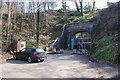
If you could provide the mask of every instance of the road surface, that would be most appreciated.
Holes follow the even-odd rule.
[[[97,63],[89,61],[87,56],[83,55],[73,54],[71,52],[67,51],[63,53],[65,54],[47,54],[47,59],[43,62],[33,63],[29,63],[25,61],[9,59],[7,61],[3,61],[2,66],[2,77],[5,78],[113,78],[117,76],[118,74],[118,67],[116,66],[112,66],[105,64]]]

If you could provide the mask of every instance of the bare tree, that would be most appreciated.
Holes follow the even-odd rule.
[[[3,5],[1,4],[3,4],[2,0],[0,2],[0,18],[2,22],[2,20],[3,10],[2,12],[3,8]],[[2,25],[2,24],[1,23],[1,25]]]
[[[40,11],[41,3],[38,3],[37,6],[37,16],[36,29],[36,47],[39,47],[39,42],[40,30]]]
[[[67,15],[66,4],[66,0],[62,0],[62,4],[64,12],[64,16],[63,16],[65,19],[64,24],[67,24]]]
[[[10,12],[11,8],[11,5],[9,1],[8,4],[8,16],[7,29],[7,35],[6,33],[7,41],[8,43],[9,39],[9,33],[11,25],[10,26],[11,22],[11,10]]]
[[[83,0],[79,0],[81,13],[81,16],[83,16]]]
[[[79,7],[77,1],[77,0],[73,1],[75,2],[76,8],[79,13],[80,11]]]
[[[0,2],[0,41],[2,41],[2,22],[3,10],[2,12],[3,8],[3,4],[2,0]],[[0,44],[0,53],[3,53],[1,52],[2,50],[2,44]]]
[[[93,4],[92,13],[93,14],[95,7],[95,0],[93,0]]]

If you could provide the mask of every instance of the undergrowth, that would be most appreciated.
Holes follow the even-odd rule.
[[[118,44],[117,39],[117,35],[112,35],[114,36],[107,36],[94,43],[96,45],[94,46],[93,46],[91,50],[92,52],[92,54],[90,58],[91,60],[100,61],[107,61],[111,63],[116,64],[118,63],[118,51],[117,53],[118,49]]]

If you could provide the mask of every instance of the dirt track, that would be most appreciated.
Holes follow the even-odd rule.
[[[106,64],[94,63],[88,60],[88,57],[84,55],[73,54],[70,52],[66,52],[63,54],[47,54],[47,58],[44,62],[40,63],[27,63],[26,61],[14,60],[10,59],[6,61],[4,61],[2,65],[3,69],[2,76],[4,78],[101,78],[113,78],[117,76],[118,74],[118,68],[115,66],[111,66]]]

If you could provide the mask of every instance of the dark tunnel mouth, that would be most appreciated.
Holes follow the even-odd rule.
[[[80,42],[84,42],[82,43],[87,42],[91,42],[91,36],[89,32],[84,30],[83,32],[83,30],[81,31],[82,30],[78,31],[73,34],[69,34],[69,43],[67,44],[70,44],[70,49],[78,49],[78,47],[74,47]],[[84,48],[80,48],[81,49],[87,49],[89,48],[85,48],[86,47],[86,45],[88,46],[89,45],[90,47],[90,44],[86,44],[83,45],[85,46]],[[72,43],[74,43],[74,46],[72,48]],[[84,37],[83,35],[84,33]]]
[[[91,37],[90,33],[86,31],[78,31],[80,32],[76,32],[71,36],[74,36],[75,38],[76,35],[81,33],[81,35],[84,34],[88,36],[86,37]],[[80,37],[84,37],[86,36],[82,36]]]

